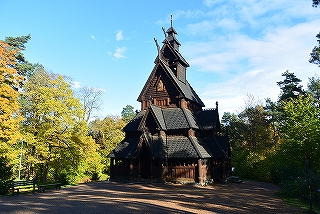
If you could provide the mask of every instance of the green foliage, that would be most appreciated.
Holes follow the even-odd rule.
[[[228,112],[225,112],[221,120],[222,129],[222,133],[223,132],[228,134],[231,147],[232,148],[235,150],[237,150],[241,149],[244,141],[245,141],[244,126],[243,121],[241,121],[239,117],[236,114]]]
[[[123,109],[121,113],[122,119],[127,123],[135,117],[134,107],[130,105],[128,105],[124,108]]]
[[[0,195],[6,194],[10,188],[10,185],[12,173],[12,168],[9,164],[9,162],[7,158],[3,157],[0,156]]]
[[[312,5],[313,7],[317,7],[319,5],[320,1],[318,0],[313,0],[313,4]]]
[[[300,95],[303,95],[304,93],[303,88],[302,90],[302,85],[300,85],[298,84],[302,81],[293,74],[295,73],[291,73],[287,70],[281,75],[286,78],[282,81],[277,82],[277,84],[280,88],[282,90],[280,95],[279,98],[279,102],[292,98],[296,98]]]
[[[308,87],[307,93],[308,92],[310,94],[314,101],[315,106],[318,108],[320,107],[320,80],[319,76],[315,75],[315,77],[313,77],[309,78]]]
[[[79,100],[73,96],[73,92],[70,85],[64,81],[63,77],[58,75],[48,74],[42,67],[38,67],[26,82],[24,86],[24,90],[21,96],[22,113],[25,119],[22,124],[22,129],[26,144],[24,151],[26,158],[24,164],[24,173],[27,178],[37,178],[43,183],[51,181],[64,180],[69,183],[74,183],[79,181],[88,174],[92,173],[92,169],[98,169],[99,167],[95,165],[96,159],[99,155],[97,151],[98,148],[93,139],[87,135],[88,131],[87,124],[83,117],[83,108]]]
[[[25,77],[29,77],[33,71],[35,66],[29,62],[28,62],[24,56],[23,51],[26,49],[25,44],[31,39],[31,35],[30,34],[26,36],[12,37],[7,37],[5,38],[5,42],[10,45],[11,49],[15,51],[16,52],[15,56],[16,60],[16,65],[15,63],[14,69],[16,69],[19,75],[21,75]]]
[[[104,169],[104,173],[109,174],[110,164],[110,158],[107,157],[110,152],[124,139],[125,135],[125,134],[122,130],[126,124],[126,122],[120,118],[118,117],[107,117],[102,120],[98,119],[97,119],[93,121],[89,124],[90,130],[90,135],[92,136],[96,143],[99,147],[99,153],[101,158],[101,162],[106,168]]]
[[[291,197],[298,198],[304,200],[308,200],[309,198],[308,194],[307,177],[305,170],[303,168],[301,169],[294,169],[298,171],[293,171],[290,173],[288,173],[289,177],[283,179],[280,184],[281,190],[280,188],[280,193],[286,196],[287,197]],[[317,200],[317,191],[320,187],[320,173],[315,170],[310,170],[309,173],[311,196],[313,200]]]
[[[317,39],[318,45],[314,47],[311,53],[310,52],[310,57],[309,62],[320,66],[320,33],[319,33],[316,35]]]
[[[290,160],[298,165],[304,162],[305,158],[309,160],[312,168],[320,169],[320,140],[320,130],[319,126],[320,122],[319,113],[320,115],[319,109],[314,106],[313,102],[313,98],[310,96],[304,97],[300,96],[296,99],[292,99],[284,103],[283,107],[284,111],[285,119],[283,126],[281,127],[282,137],[283,142],[280,146],[280,150],[286,151],[286,156],[287,160]]]
[[[271,182],[280,185],[282,195],[288,197],[294,197],[304,200],[308,199],[308,191],[306,171],[306,160],[308,160],[309,168],[311,193],[314,200],[316,199],[316,190],[320,188],[320,123],[319,93],[320,89],[319,85],[319,77],[316,76],[309,79],[308,88],[307,93],[303,92],[299,83],[301,80],[295,77],[294,73],[284,72],[285,80],[278,83],[282,91],[278,101],[273,103],[270,99],[266,99],[266,104],[263,108],[261,104],[247,102],[246,108],[239,115],[227,113],[226,112],[222,118],[223,129],[228,131],[232,149],[232,163],[235,168],[235,173],[243,178],[253,179]]]
[[[289,162],[279,163],[281,162],[275,162],[275,165],[272,166],[271,171],[271,178],[273,183],[278,184],[279,184],[285,181],[290,181],[294,180],[299,177],[302,177],[304,173],[302,172],[301,167],[299,167],[296,165]]]

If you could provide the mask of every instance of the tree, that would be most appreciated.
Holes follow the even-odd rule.
[[[236,114],[228,112],[225,112],[223,116],[222,115],[221,123],[223,132],[228,134],[230,144],[233,150],[241,150],[243,147],[243,142],[245,141],[244,130],[244,124],[242,120]]]
[[[86,122],[88,123],[92,118],[92,114],[96,111],[100,110],[101,102],[102,90],[101,90],[97,88],[87,87],[82,87],[78,92],[78,96],[80,99],[84,108],[84,117]]]
[[[0,40],[0,157],[8,157],[9,161],[12,161],[16,155],[13,151],[13,147],[21,136],[18,129],[21,118],[18,112],[20,107],[17,100],[18,96],[18,92],[17,90],[21,81],[23,80],[23,77],[17,73],[15,66],[17,62],[15,57],[16,51],[11,49],[9,45]]]
[[[281,75],[286,78],[282,81],[277,82],[277,84],[280,88],[282,90],[279,96],[279,102],[284,101],[290,98],[297,98],[299,95],[303,95],[304,93],[303,88],[302,90],[302,85],[300,85],[298,84],[302,81],[293,74],[295,73],[291,73],[287,70]]]
[[[312,5],[313,7],[317,7],[319,5],[320,1],[318,0],[313,0],[313,4]]]
[[[105,172],[108,174],[109,172],[110,163],[110,159],[108,158],[107,157],[110,152],[124,139],[125,135],[125,134],[122,130],[126,124],[126,122],[120,118],[118,117],[112,117],[108,116],[102,120],[98,119],[94,120],[95,121],[90,122],[89,126],[90,130],[90,135],[94,138],[96,142],[99,146],[99,152],[101,156],[101,157],[105,157],[102,160],[104,165],[106,166]]]
[[[126,105],[128,106],[124,107],[121,113],[122,119],[127,123],[135,117],[134,107],[130,105]]]
[[[310,57],[309,62],[320,66],[320,31],[316,36],[318,44],[319,45],[315,46],[310,54]]]
[[[25,57],[24,56],[23,51],[26,49],[25,44],[31,39],[31,35],[30,34],[26,36],[12,37],[6,37],[5,39],[5,43],[6,43],[11,47],[9,48],[15,51],[15,53],[16,63],[14,67],[17,70],[18,74],[24,77],[29,77],[33,71],[35,65],[34,65],[27,61]]]
[[[61,180],[66,180],[69,182],[75,182],[85,175],[92,173],[93,168],[99,169],[99,162],[95,158],[100,156],[97,152],[97,147],[94,141],[88,134],[88,130],[87,125],[83,117],[84,114],[82,105],[78,99],[74,97],[70,84],[66,83],[63,78],[59,75],[48,74],[43,68],[39,67],[29,78],[25,83],[23,92],[21,97],[22,109],[21,111],[25,119],[22,125],[22,129],[26,143],[25,152],[26,159],[25,166],[25,173],[27,177],[37,177],[41,182]]]
[[[307,87],[308,85],[308,89],[307,92],[310,93],[314,100],[315,106],[319,108],[320,108],[320,80],[319,76],[315,75],[317,76],[309,78],[309,81]]]
[[[300,96],[296,99],[292,99],[285,102],[283,106],[285,119],[285,123],[281,126],[282,140],[283,141],[280,146],[280,150],[282,151],[286,160],[285,162],[290,162],[295,164],[298,166],[303,167],[305,163],[305,159],[308,159],[311,166],[319,170],[320,170],[320,162],[319,158],[320,154],[320,131],[319,126],[320,122],[319,113],[320,113],[319,109],[314,106],[313,99],[310,95],[306,97]]]

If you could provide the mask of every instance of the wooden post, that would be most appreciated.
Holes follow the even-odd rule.
[[[111,160],[110,167],[110,179],[114,178],[114,160],[112,157],[111,159],[110,162]]]
[[[140,164],[141,166],[140,161],[140,157],[139,155],[138,162],[138,182],[140,182],[141,178],[141,173]]]
[[[201,159],[198,159],[198,169],[199,175],[198,180],[200,184],[203,182],[202,173],[202,164]]]
[[[129,180],[133,180],[133,159],[130,159],[130,171]]]
[[[153,175],[153,161],[155,161],[151,159],[150,162],[150,183],[152,183]]]

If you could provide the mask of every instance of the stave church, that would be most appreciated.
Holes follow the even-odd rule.
[[[193,182],[202,183],[215,180],[227,179],[231,172],[231,152],[228,137],[221,134],[219,115],[217,102],[215,108],[204,109],[204,104],[187,80],[187,73],[188,63],[179,51],[180,43],[176,37],[177,33],[172,24],[171,18],[171,25],[168,30],[164,30],[165,36],[161,49],[156,39],[155,41],[158,49],[158,55],[154,61],[155,65],[142,90],[137,100],[141,103],[141,111],[124,127],[125,137],[109,155],[111,159],[110,172],[110,180],[117,180],[161,182]]]

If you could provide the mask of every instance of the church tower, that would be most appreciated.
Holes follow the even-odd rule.
[[[158,55],[155,61],[155,65],[137,100],[141,103],[141,110],[146,110],[150,104],[162,107],[183,107],[188,109],[193,112],[200,111],[204,105],[204,104],[186,79],[187,75],[187,69],[189,65],[179,51],[180,43],[176,38],[177,32],[173,27],[171,21],[171,26],[165,33],[165,37],[162,48],[160,50],[157,40],[155,39],[158,49]]]

